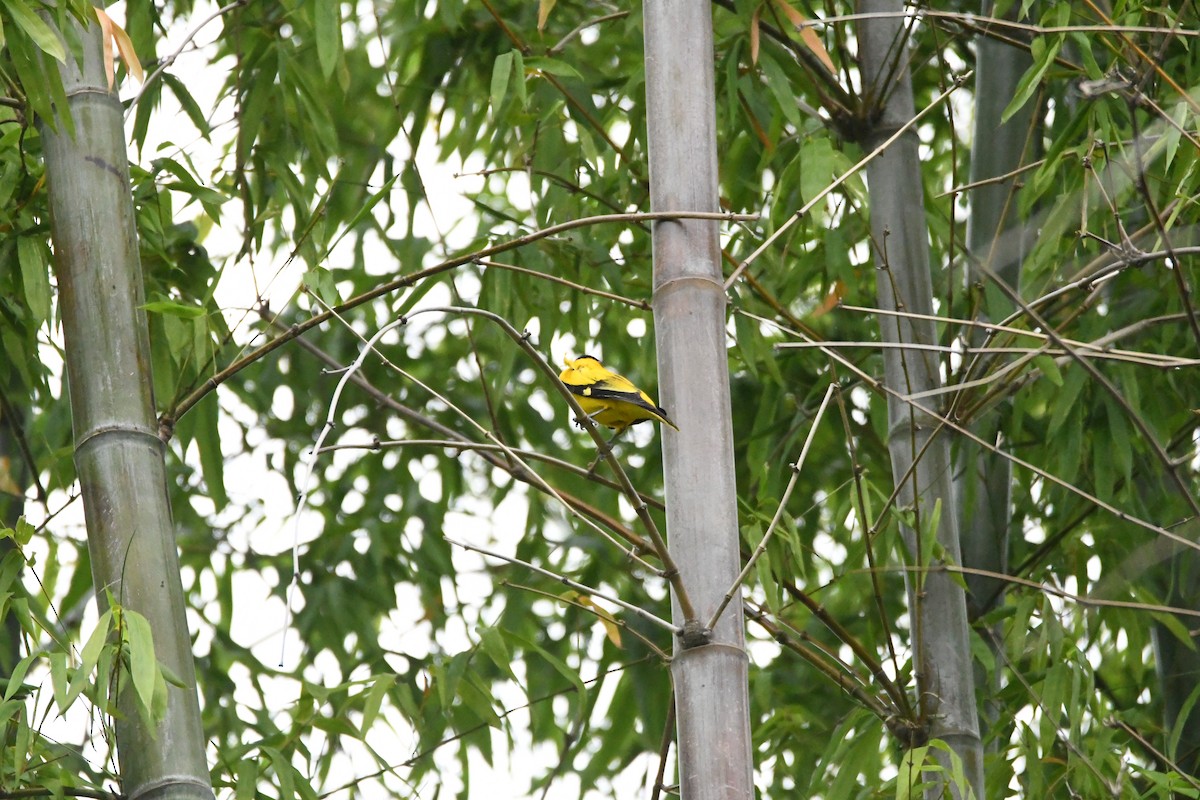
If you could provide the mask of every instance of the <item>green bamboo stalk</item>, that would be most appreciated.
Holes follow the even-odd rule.
[[[169,685],[166,715],[155,727],[146,727],[137,713],[132,690],[122,692],[115,726],[123,795],[132,798],[211,800],[213,794],[209,780],[177,554],[168,499],[162,442],[159,438],[151,393],[150,353],[129,174],[120,103],[107,84],[102,58],[100,28],[95,22],[85,30],[68,31],[68,38],[78,37],[84,45],[80,64],[69,57],[61,72],[75,135],[66,135],[61,112],[53,127],[42,123],[54,248],[75,441],[75,460],[83,497],[94,583],[102,605],[108,596],[149,619],[157,659],[188,684],[185,689]]]

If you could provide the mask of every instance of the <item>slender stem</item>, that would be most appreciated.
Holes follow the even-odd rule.
[[[634,604],[626,602],[617,597],[585,585],[523,560],[471,544],[463,542],[444,536],[445,541],[456,546],[513,564],[518,565],[580,591],[611,602],[653,624],[677,635],[681,631],[670,622],[654,615]]]
[[[542,229],[444,261],[439,264],[404,275],[375,287],[307,320],[293,325],[285,332],[242,356],[206,380],[171,409],[160,417],[159,436],[166,442],[172,437],[176,421],[208,394],[234,375],[284,344],[329,320],[336,313],[341,313],[393,292],[413,285],[421,280],[478,260],[515,249],[568,231],[599,224],[618,222],[638,222],[650,220],[701,219],[729,221],[752,221],[758,219],[758,215],[680,211],[676,212],[638,212],[600,215],[572,220]]]
[[[766,551],[782,518],[791,495],[796,485],[805,462],[817,429],[837,385],[831,383],[827,389],[820,405],[814,417],[799,457],[790,467],[792,475],[783,493],[773,517],[759,544],[712,614],[705,627],[712,630],[759,560]]]
[[[941,93],[878,146],[826,186],[792,215],[739,265],[725,281],[724,287],[726,292],[746,269],[781,236],[808,213],[813,207],[882,153],[910,130],[927,114],[939,105],[971,77],[973,73],[969,71],[956,79],[951,87]]]

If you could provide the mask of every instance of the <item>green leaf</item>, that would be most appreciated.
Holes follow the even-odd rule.
[[[51,684],[53,697],[56,705],[60,711],[65,711],[68,706],[66,700],[69,683],[69,677],[67,665],[67,656],[66,652],[56,650],[48,653],[51,671]]]
[[[208,121],[203,111],[183,82],[169,72],[163,72],[160,78],[171,90],[189,120],[207,140],[210,130]]]
[[[30,752],[30,748],[33,738],[33,732],[28,723],[28,708],[23,706],[15,716],[16,730],[12,747],[12,752],[17,756],[16,761],[15,777],[19,782],[22,777],[28,760],[20,756]]]
[[[194,319],[204,316],[206,311],[202,308],[168,300],[163,300],[145,303],[141,308],[147,312],[166,315],[186,319]]]
[[[583,76],[577,69],[567,62],[547,57],[532,57],[526,58],[522,57],[525,68],[561,77],[583,80]]]
[[[896,800],[909,800],[922,796],[926,783],[923,776],[927,769],[931,771],[939,768],[928,756],[929,746],[919,746],[911,749],[901,754],[898,774],[896,780]]]
[[[364,737],[373,725],[379,714],[383,700],[395,684],[396,680],[393,674],[376,675],[369,690],[365,694],[360,729]]]
[[[1111,452],[1107,454],[1111,459],[1116,470],[1127,482],[1131,482],[1134,456],[1133,435],[1130,422],[1125,410],[1110,397],[1105,397],[1106,414],[1108,421],[1108,432],[1112,439],[1112,445]]]
[[[317,267],[306,271],[303,280],[304,285],[318,297],[324,304],[332,306],[339,304],[340,300],[332,274],[328,269]]]
[[[441,285],[440,281],[435,276],[423,280],[413,287],[403,299],[396,312],[396,316],[402,316],[407,313],[432,289],[436,286]]]
[[[772,613],[778,614],[782,605],[782,588],[772,575],[771,558],[769,549],[755,562],[755,574],[759,584],[766,596],[768,606]]]
[[[257,759],[244,758],[237,761],[235,785],[235,800],[253,800],[257,795],[257,787],[259,780],[259,769]]]
[[[324,76],[328,77],[332,74],[340,55],[342,46],[340,12],[340,0],[316,0],[314,22],[318,59]]]
[[[490,691],[490,684],[485,684],[474,671],[468,671],[463,680],[459,681],[456,695],[459,701],[468,708],[481,720],[490,727],[497,728],[501,727],[501,721],[493,706],[494,701]]]
[[[35,653],[26,656],[19,660],[8,677],[3,697],[4,701],[11,700],[23,686],[24,678],[30,667],[38,660],[40,660],[40,655]]]
[[[113,614],[109,609],[101,615],[80,655],[80,665],[72,679],[65,695],[64,701],[60,706],[60,715],[72,705],[98,664],[111,629]]]
[[[1059,36],[1051,44],[1047,44],[1046,37],[1035,37],[1031,43],[1031,52],[1034,58],[1034,62],[1023,75],[1016,88],[1012,99],[1002,113],[1001,122],[1006,122],[1029,101],[1034,92],[1039,88],[1046,72],[1057,56],[1062,41]]]
[[[1040,370],[1045,377],[1058,388],[1062,388],[1064,384],[1064,380],[1056,362],[1054,358],[1048,355],[1041,355],[1034,357],[1033,362]]]
[[[4,9],[22,31],[45,53],[62,63],[66,62],[66,52],[62,42],[50,26],[23,0],[5,0]]]
[[[1055,434],[1070,415],[1072,411],[1079,411],[1076,402],[1087,379],[1086,373],[1080,368],[1067,371],[1061,392],[1055,396],[1053,409],[1048,426],[1047,435],[1051,437]]]
[[[36,532],[36,528],[27,521],[25,517],[21,517],[17,520],[14,537],[16,542],[23,546],[29,544]]]
[[[526,68],[523,54],[519,50],[513,49],[513,66],[512,77],[518,103],[523,110],[527,105],[527,94],[525,77],[526,75]]]
[[[800,176],[800,185],[801,195],[806,205],[833,181],[835,174],[835,153],[831,141],[825,136],[807,139],[802,147],[800,156],[802,165]],[[815,218],[821,218],[821,208],[817,205],[812,212]]]
[[[506,95],[513,68],[514,50],[498,55],[494,62],[492,71],[490,92],[492,113],[494,117],[498,116]]]
[[[355,214],[342,228],[339,234],[330,245],[326,248],[325,257],[341,242],[343,238],[354,231],[358,226],[370,213],[373,208],[383,199],[389,196],[395,183],[401,177],[399,173],[386,181],[380,190],[369,195]]]
[[[779,64],[771,55],[767,49],[760,50],[760,58],[759,63],[764,75],[764,80],[768,89],[774,96],[779,109],[788,122],[797,130],[804,126],[791,82]]]
[[[294,800],[296,792],[295,775],[293,767],[289,758],[276,748],[263,746],[262,751],[270,761],[278,783],[278,800]]]
[[[220,406],[214,394],[198,403],[191,411],[196,416],[194,433],[200,456],[202,472],[209,496],[220,511],[230,503],[224,483],[224,457],[219,426]]]
[[[159,679],[152,632],[148,621],[143,615],[128,609],[122,609],[122,617],[125,624],[124,636],[129,645],[130,672],[134,689],[142,705],[148,710],[154,709],[156,684]]]
[[[48,275],[49,265],[44,257],[43,247],[39,239],[32,236],[17,236],[18,259],[20,266],[25,298],[36,325],[40,325],[49,319],[51,308],[51,293]]]
[[[535,643],[508,630],[503,630],[505,637],[520,644],[524,648],[538,654],[557,672],[571,683],[581,699],[586,695],[585,686],[577,671],[573,670],[564,662]]]
[[[504,641],[503,635],[494,627],[481,625],[477,629],[480,639],[480,648],[503,674],[510,679],[516,681],[516,677],[512,670],[512,657]]]
[[[918,568],[915,581],[918,587],[923,586],[927,575],[927,569],[934,563],[935,551],[940,549],[940,544],[938,540],[938,531],[941,512],[941,498],[937,498],[931,513],[926,505],[925,512],[920,519],[920,539],[919,544],[920,550]]]

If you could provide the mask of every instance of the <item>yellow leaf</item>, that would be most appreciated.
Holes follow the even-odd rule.
[[[16,497],[21,497],[24,493],[12,477],[12,464],[11,459],[7,456],[0,456],[0,493],[10,494]]]
[[[556,0],[539,0],[538,19],[537,26],[538,32],[542,31],[549,16],[556,3]]]
[[[586,607],[592,610],[599,618],[605,629],[607,638],[617,647],[621,647],[620,627],[614,617],[604,609],[592,602],[588,596],[580,594],[576,597],[576,601],[582,606]]]
[[[92,8],[102,29],[103,51],[104,64],[108,87],[111,92],[115,88],[115,81],[114,56],[112,37],[113,22],[101,8]]]
[[[847,285],[838,278],[818,308],[814,309],[811,315],[813,318],[817,318],[829,312],[841,304],[842,300],[847,293]]]
[[[104,33],[105,45],[105,65],[110,91],[114,85],[114,61],[113,48],[114,44],[129,72],[139,83],[144,82],[144,72],[128,34],[118,25],[100,8],[94,8]]]
[[[774,0],[779,9],[799,31],[802,41],[818,58],[832,74],[836,74],[836,70],[832,61],[820,38],[812,27],[806,25],[808,21],[802,13],[792,7],[787,0]]]
[[[757,64],[760,42],[760,18],[762,6],[756,7],[751,19],[749,35],[751,60],[752,64]]]

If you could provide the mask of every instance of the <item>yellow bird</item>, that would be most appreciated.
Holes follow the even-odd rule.
[[[581,408],[594,421],[616,431],[618,436],[632,425],[649,420],[656,420],[678,431],[678,427],[652,399],[626,378],[607,369],[593,356],[585,355],[576,359],[564,358],[566,368],[560,375],[560,379],[575,396]]]

